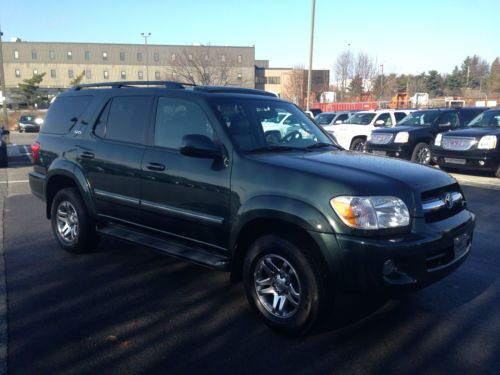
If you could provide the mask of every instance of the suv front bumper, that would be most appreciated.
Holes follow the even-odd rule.
[[[461,170],[473,170],[496,171],[500,164],[500,150],[481,150],[459,151],[444,150],[440,148],[433,148],[433,159],[438,166],[448,167]]]
[[[412,155],[412,147],[408,143],[404,143],[395,144],[397,143],[381,144],[375,144],[367,142],[365,148],[366,152],[382,156],[387,156],[410,160]]]
[[[333,257],[330,263],[335,281],[341,289],[352,291],[368,291],[372,290],[399,291],[415,290],[436,282],[458,268],[470,253],[475,223],[475,215],[469,211],[465,210],[456,215],[437,223],[424,224],[431,230],[421,233],[412,233],[386,238],[374,238],[358,237],[338,234],[334,235],[320,234],[322,246],[328,247]]]

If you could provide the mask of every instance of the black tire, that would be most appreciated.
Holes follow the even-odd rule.
[[[425,142],[421,142],[416,145],[414,149],[412,154],[411,161],[417,163],[427,165],[431,164],[432,158],[432,153],[431,146]]]
[[[306,243],[287,239],[276,235],[266,235],[256,240],[252,245],[245,258],[243,270],[243,280],[247,297],[251,306],[260,316],[268,326],[281,332],[295,335],[307,333],[319,319],[329,302],[320,274],[319,269],[309,254],[300,249],[310,248]],[[272,276],[266,270],[273,268],[272,263],[286,272]],[[277,298],[284,298],[284,304],[273,302]],[[257,283],[258,279],[262,282],[258,294]],[[290,267],[286,269],[281,261],[286,261]],[[290,275],[288,287],[284,283]],[[284,291],[277,287],[288,288],[290,289]],[[275,308],[269,304],[275,304],[279,307]],[[297,289],[299,297],[296,297]],[[279,279],[281,284],[277,285]],[[264,283],[267,280],[273,280]],[[265,301],[269,297],[269,301]]]
[[[498,178],[500,178],[500,163],[495,173],[495,176]]]
[[[350,147],[350,150],[361,152],[363,152],[365,147],[366,140],[362,138],[357,138],[353,140]]]
[[[100,238],[96,233],[94,221],[90,218],[79,192],[76,188],[66,188],[57,192],[53,200],[51,210],[51,219],[52,229],[57,240],[61,247],[65,250],[72,253],[84,253],[92,251],[96,246]],[[67,230],[70,226],[76,224],[76,229],[69,232],[66,238],[58,226],[67,225]],[[64,218],[64,212],[66,212],[66,218]]]
[[[456,169],[450,167],[444,166],[440,166],[439,168],[444,171],[448,173],[452,173],[456,172]]]
[[[4,149],[0,149],[0,168],[4,168],[8,167],[8,156],[6,148],[2,148]]]

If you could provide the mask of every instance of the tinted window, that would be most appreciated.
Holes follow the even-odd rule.
[[[407,116],[407,114],[403,112],[395,112],[396,123],[397,122],[398,122],[402,120],[403,118]]]
[[[341,114],[334,120],[337,121],[344,121],[348,119],[349,115],[350,114]]]
[[[154,145],[169,148],[179,149],[181,145],[182,139],[185,135],[192,134],[205,135],[214,141],[214,132],[205,114],[198,105],[186,100],[161,97],[159,99],[156,113]]]
[[[335,114],[321,113],[322,114],[318,114],[315,118],[316,122],[321,125],[325,125],[329,124],[332,120],[334,118]]]
[[[58,97],[51,105],[45,119],[44,124],[41,129],[41,132],[45,133],[60,134],[65,134],[69,132],[72,126],[76,123],[80,116],[91,102],[93,96],[75,96],[69,97]]]
[[[454,112],[447,112],[443,114],[439,120],[438,126],[440,124],[450,124],[452,128],[458,127],[459,123],[457,114]]]
[[[355,113],[346,120],[345,123],[348,124],[368,125],[372,121],[375,116],[375,113]]]
[[[470,110],[464,110],[460,111],[460,115],[462,124],[465,125],[467,124],[479,114],[484,110],[482,109],[474,109]]]
[[[379,126],[391,126],[392,124],[392,119],[389,113],[382,113],[376,120],[376,122],[381,120],[385,122],[381,125],[378,125]],[[377,123],[376,125],[377,127]]]
[[[126,97],[115,97],[102,112],[95,126],[94,131],[96,135],[106,139],[134,143],[143,143],[145,131],[147,124],[148,117],[151,107],[152,97],[142,96],[128,96]]]

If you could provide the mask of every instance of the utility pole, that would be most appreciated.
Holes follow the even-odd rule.
[[[313,53],[314,31],[315,8],[315,0],[312,0],[312,4],[311,25],[310,41],[309,60],[308,76],[307,93],[306,106],[306,110],[309,110],[310,106],[310,98],[312,79],[312,65]]]
[[[382,63],[380,66],[381,70],[380,81],[381,99],[382,99],[384,93],[383,84],[383,76],[384,72],[383,69],[384,67]]]
[[[147,38],[151,36],[151,32],[145,33],[144,32],[140,35],[144,38],[145,42],[146,58],[146,69],[147,73],[146,80],[149,81],[149,60],[148,47]]]
[[[7,105],[6,98],[7,92],[6,94],[5,77],[4,71],[3,48],[2,39],[3,33],[0,28],[0,79],[1,83],[2,101],[3,123],[3,128],[7,130],[8,128],[8,120]]]

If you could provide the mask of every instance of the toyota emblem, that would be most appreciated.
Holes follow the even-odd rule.
[[[445,194],[442,200],[447,208],[450,209],[452,208],[454,204],[452,196],[452,194],[448,192],[448,193]]]

